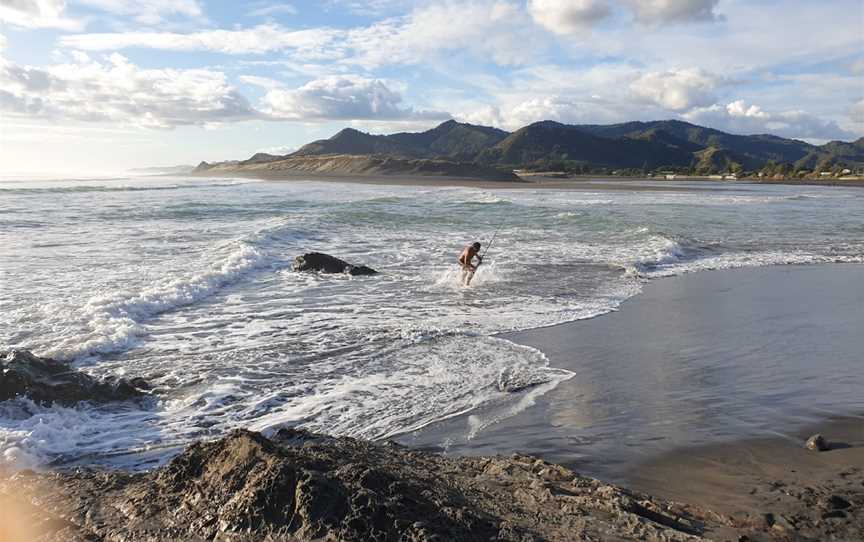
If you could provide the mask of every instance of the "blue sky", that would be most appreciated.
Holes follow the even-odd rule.
[[[214,1],[197,0],[0,0],[0,168],[4,171],[107,171],[146,165],[166,165],[247,157],[256,151],[286,152],[316,138],[327,137],[347,125],[375,133],[427,129],[449,118],[510,129],[547,118],[575,124],[677,118],[737,133],[770,133],[818,142],[864,136],[864,2],[853,0],[431,0]]]

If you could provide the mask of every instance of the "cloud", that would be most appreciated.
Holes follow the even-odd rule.
[[[262,24],[251,28],[231,30],[217,29],[189,33],[157,32],[95,33],[60,37],[60,45],[85,51],[114,50],[132,47],[182,51],[210,51],[231,54],[262,54],[272,52],[285,52],[300,61],[327,61],[373,69],[384,65],[415,64],[449,54],[469,54],[485,62],[491,61],[501,65],[523,64],[534,61],[543,39],[530,24],[530,18],[518,4],[502,0],[480,0],[462,4],[450,2],[425,5],[406,16],[385,19],[366,26],[344,29],[322,27],[302,30],[291,30],[274,23]]]
[[[266,77],[242,75],[238,78],[244,82],[251,85],[267,89],[273,89],[282,88],[286,85],[280,81]]]
[[[697,68],[645,73],[630,84],[630,90],[637,97],[654,103],[666,109],[674,111],[684,111],[697,107],[710,105],[716,102],[715,89],[723,82],[720,78]]]
[[[612,10],[608,1],[604,0],[529,0],[527,7],[529,13],[536,23],[557,34],[568,34],[581,31],[591,27],[611,14]]]
[[[279,4],[265,5],[250,11],[247,15],[251,17],[266,17],[278,14],[283,14],[296,15],[298,12],[297,8],[290,4],[281,3]]]
[[[722,17],[714,12],[720,0],[622,0],[633,12],[637,21],[651,25],[658,25],[670,23],[708,21],[718,20]]]
[[[296,89],[270,89],[262,99],[263,111],[274,118],[286,120],[311,121],[346,120],[399,120],[444,119],[450,117],[446,113],[430,111],[419,111],[409,107],[402,106],[402,98],[400,94],[389,87],[385,81],[353,75],[342,75],[316,79]]]
[[[330,46],[337,32],[327,29],[314,29],[290,31],[276,24],[264,24],[241,30],[209,30],[190,33],[154,32],[94,33],[60,37],[60,45],[71,48],[91,51],[114,50],[135,47],[180,51],[210,51],[231,54],[261,54],[269,52],[291,49],[300,57],[325,58],[325,46]]]
[[[0,0],[0,21],[15,26],[27,28],[53,28],[65,30],[81,30],[84,26],[84,21],[65,17],[66,4],[65,0]]]
[[[275,146],[256,149],[254,152],[257,153],[264,153],[279,156],[283,156],[291,153],[297,150],[297,146],[287,145],[282,145],[278,146]]]
[[[78,0],[78,3],[102,10],[113,14],[131,16],[141,23],[154,24],[161,22],[166,15],[181,15],[191,17],[200,17],[204,15],[198,0]]]
[[[70,63],[41,68],[22,66],[3,61],[0,65],[0,108],[11,114],[59,120],[106,121],[151,128],[171,128],[182,125],[203,125],[214,122],[243,120],[260,117],[243,96],[227,83],[224,74],[202,69],[142,69],[115,52],[103,62]]]
[[[498,0],[482,0],[462,3],[448,2],[426,5],[413,11],[406,17],[386,19],[370,26],[349,30],[344,38],[344,45],[350,52],[344,61],[370,68],[395,64],[414,64],[448,55],[467,54],[485,62],[491,61],[499,65],[517,65],[536,61],[537,50],[542,48],[542,39],[530,24],[530,19],[520,5],[510,1]]]
[[[855,136],[840,127],[836,122],[823,120],[803,111],[795,110],[776,112],[769,112],[754,104],[749,105],[742,100],[737,100],[724,105],[716,104],[706,107],[697,108],[682,115],[686,119],[697,124],[706,124],[715,128],[732,132],[748,134],[759,133],[769,133],[786,137],[817,140],[850,139]]]
[[[503,104],[475,106],[464,109],[453,116],[460,121],[514,130],[538,121],[549,120],[571,124],[594,122],[600,117],[602,108],[608,105],[601,101],[590,98],[586,100],[577,97],[552,95],[553,96],[536,97],[520,100],[509,100]]]
[[[855,102],[850,108],[850,115],[852,118],[853,122],[858,123],[864,125],[864,98],[862,98]],[[864,128],[864,126],[861,127]]]

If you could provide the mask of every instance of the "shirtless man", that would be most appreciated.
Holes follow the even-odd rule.
[[[482,262],[482,257],[479,253],[481,246],[480,242],[474,242],[473,244],[466,247],[462,252],[458,260],[462,269],[461,282],[466,286],[470,285],[477,268]],[[477,265],[473,265],[472,261],[476,257],[478,261]]]

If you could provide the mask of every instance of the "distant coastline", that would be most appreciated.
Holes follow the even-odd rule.
[[[424,132],[377,135],[346,128],[329,138],[314,141],[289,154],[280,155],[258,152],[247,159],[200,163],[192,172],[196,174],[240,174],[284,181],[299,176],[425,177],[470,180],[518,182],[535,177],[545,183],[547,178],[572,180],[585,176],[621,179],[745,181],[749,182],[854,186],[864,185],[864,137],[853,142],[833,141],[820,146],[767,134],[737,135],[676,120],[633,122],[611,125],[569,125],[551,121],[536,122],[513,132],[450,120]]]
[[[200,177],[243,178],[275,182],[310,181],[388,185],[443,187],[461,187],[487,189],[546,189],[569,190],[623,190],[646,191],[694,191],[719,189],[722,185],[743,184],[759,184],[840,187],[864,187],[864,178],[855,179],[822,181],[810,179],[773,179],[745,178],[723,181],[704,176],[680,176],[670,180],[639,176],[522,174],[518,179],[497,180],[463,176],[391,174],[371,174],[254,169],[215,169],[193,172],[189,175]],[[705,186],[692,186],[693,182]]]

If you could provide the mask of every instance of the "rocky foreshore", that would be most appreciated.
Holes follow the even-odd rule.
[[[612,485],[530,456],[488,457],[450,457],[397,445],[321,435],[295,429],[282,429],[270,437],[239,429],[218,440],[194,443],[164,466],[143,474],[96,468],[0,472],[0,540],[13,542],[108,541],[362,541],[430,541],[715,540],[860,540],[864,531],[864,469],[828,461],[839,469],[824,476],[793,474],[808,462],[784,452],[795,467],[785,466],[783,454],[764,446],[771,458],[759,462],[759,484],[751,492],[754,500],[743,512],[723,505],[685,505]],[[16,349],[1,357],[0,401],[26,395],[38,403],[70,405],[79,401],[101,402],[131,399],[145,395],[146,381],[97,380],[63,363]],[[856,449],[814,434],[805,448],[803,441],[795,452],[815,459]],[[679,477],[690,471],[680,462],[654,471]],[[650,491],[665,493],[665,484]],[[759,455],[752,448],[745,455]]]
[[[12,541],[16,527],[21,540],[46,541],[307,541],[330,540],[363,541],[515,541],[636,540],[678,541],[691,540],[814,540],[826,538],[829,531],[811,525],[800,529],[783,517],[749,516],[730,517],[702,508],[665,501],[592,479],[532,457],[451,457],[410,449],[391,443],[378,444],[350,438],[331,437],[285,428],[270,438],[240,429],[217,441],[195,443],[166,465],[148,473],[132,474],[118,471],[86,469],[54,472],[23,471],[0,481],[0,505],[17,523],[3,522],[0,533]],[[861,494],[834,498],[845,514],[844,530],[834,523],[829,535],[836,540],[855,540],[862,531]]]
[[[76,370],[67,363],[49,358],[39,357],[26,350],[12,350],[8,352],[0,352],[0,402],[25,395],[36,403],[47,404],[55,403],[67,406],[83,401],[98,403],[127,400],[145,396],[150,387],[143,379],[106,378],[98,379]]]

